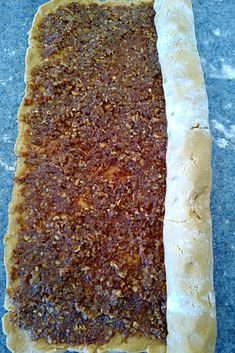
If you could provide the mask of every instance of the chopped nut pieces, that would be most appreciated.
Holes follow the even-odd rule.
[[[38,40],[41,44],[42,63],[32,70],[32,80],[30,84],[30,97],[25,98],[24,103],[28,108],[24,118],[27,125],[24,136],[27,150],[20,154],[25,160],[25,171],[16,181],[21,187],[22,203],[17,207],[19,228],[18,241],[14,254],[11,281],[20,280],[20,286],[10,293],[16,307],[16,324],[29,331],[33,339],[45,338],[48,343],[90,344],[107,342],[117,331],[126,337],[131,334],[151,336],[166,340],[166,320],[165,316],[166,296],[162,235],[162,222],[164,210],[166,167],[165,162],[167,135],[162,80],[156,50],[156,35],[153,24],[154,12],[148,4],[112,7],[71,3],[44,18],[39,28]]]

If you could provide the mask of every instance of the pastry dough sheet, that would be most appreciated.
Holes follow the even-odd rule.
[[[7,336],[7,346],[12,352],[19,353],[63,352],[67,350],[89,352],[105,352],[110,351],[162,353],[209,353],[214,352],[216,332],[215,308],[212,271],[213,267],[211,237],[211,222],[209,204],[211,185],[211,139],[208,124],[207,96],[199,57],[197,51],[191,2],[187,0],[155,0],[154,5],[156,12],[155,23],[158,35],[158,52],[163,76],[168,126],[167,175],[167,191],[165,204],[164,237],[165,260],[167,281],[167,318],[168,330],[167,347],[159,341],[146,337],[130,337],[125,343],[118,334],[103,346],[70,347],[66,345],[49,345],[43,340],[33,342],[27,332],[14,326],[11,322],[11,312],[14,308],[6,295],[5,306],[8,312],[3,319],[4,332]],[[35,17],[30,34],[29,48],[26,57],[26,96],[29,91],[30,73],[32,68],[39,63],[40,59],[34,34],[40,19],[60,6],[67,4],[75,0],[53,0],[40,7]],[[17,241],[17,215],[13,210],[19,202],[19,187],[15,184],[9,211],[9,225],[5,240],[5,264],[8,277],[11,266],[11,256]],[[29,108],[21,105],[18,115],[19,125],[19,133],[16,145],[16,154],[24,149],[23,133],[26,127],[21,117]],[[96,1],[80,1],[80,3],[94,3],[110,5],[121,4],[140,3],[145,1],[107,1],[103,3]],[[16,176],[21,175],[24,166],[22,157],[17,160]]]

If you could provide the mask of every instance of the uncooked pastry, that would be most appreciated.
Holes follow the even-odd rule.
[[[26,331],[13,326],[10,320],[11,313],[14,309],[6,296],[5,307],[9,311],[3,318],[4,331],[7,336],[7,346],[14,353],[36,353],[63,352],[67,349],[72,351],[95,352],[117,351],[130,352],[137,352],[146,351],[150,353],[209,353],[214,352],[216,332],[215,305],[213,287],[211,229],[211,222],[209,204],[211,185],[211,139],[208,124],[208,112],[206,91],[199,57],[197,52],[192,9],[190,0],[156,0],[153,5],[156,12],[155,23],[158,35],[158,53],[162,71],[168,126],[167,172],[167,188],[165,204],[164,237],[165,260],[167,281],[167,322],[168,328],[167,347],[161,342],[147,337],[139,338],[132,337],[123,343],[121,336],[117,334],[111,339],[109,343],[102,346],[91,345],[86,347],[68,347],[68,345],[50,345],[41,339],[36,342],[32,341]],[[29,47],[26,57],[26,95],[29,89],[30,71],[40,60],[34,35],[41,17],[55,10],[58,6],[67,4],[75,0],[53,0],[39,8],[34,20],[30,35]],[[9,224],[7,234],[5,238],[5,267],[8,275],[11,265],[11,255],[16,243],[15,235],[17,231],[16,214],[11,211],[19,200],[18,186],[15,184],[11,203],[9,207]],[[21,117],[28,108],[21,105],[18,115],[19,121],[19,133],[16,145],[16,153],[23,149],[22,133],[25,127]],[[137,3],[142,1],[105,1],[109,5]],[[21,157],[17,162],[16,175],[20,175],[23,165],[23,161]],[[79,3],[96,3],[103,5],[97,0],[80,0]]]

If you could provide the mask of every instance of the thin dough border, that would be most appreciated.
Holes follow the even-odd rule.
[[[6,295],[5,306],[9,312],[3,317],[3,328],[7,338],[7,347],[14,353],[45,353],[75,351],[91,353],[96,352],[101,353],[113,351],[127,352],[170,353],[214,353],[216,333],[215,304],[213,286],[213,268],[211,234],[211,222],[209,206],[211,183],[211,140],[208,124],[207,96],[199,57],[196,46],[191,0],[155,0],[154,7],[156,12],[155,23],[158,35],[158,53],[162,71],[168,127],[167,172],[167,188],[165,205],[164,238],[165,259],[167,282],[167,321],[168,327],[167,348],[162,342],[146,337],[131,337],[124,343],[120,335],[116,334],[107,344],[100,346],[95,345],[71,347],[67,345],[50,345],[44,340],[33,342],[27,332],[12,325],[10,318],[14,308]],[[40,62],[36,39],[34,35],[41,18],[61,6],[75,1],[84,4],[95,3],[103,5],[154,3],[150,0],[108,0],[101,3],[99,0],[53,0],[41,6],[35,16],[29,38],[29,46],[26,56],[26,96],[29,90],[30,74],[31,69]],[[17,241],[17,214],[12,210],[19,201],[19,187],[15,184],[13,189],[12,200],[9,206],[9,223],[5,241],[5,265],[8,278],[11,265],[11,256]],[[23,134],[27,127],[20,117],[30,109],[21,104],[18,114],[19,132],[15,148],[18,155],[23,148]],[[23,170],[24,159],[21,157],[17,159],[16,176],[20,176]]]

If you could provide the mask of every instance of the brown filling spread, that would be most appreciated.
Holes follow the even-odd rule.
[[[24,173],[15,180],[21,187],[22,202],[17,206],[19,227],[18,240],[13,257],[11,281],[21,285],[8,291],[16,307],[15,320],[16,324],[29,332],[33,339],[45,338],[48,343],[88,344],[106,342],[118,331],[125,337],[135,335],[144,335],[166,340],[166,292],[162,237],[164,208],[166,168],[165,161],[167,136],[161,73],[156,50],[156,35],[154,27],[154,11],[147,5],[113,7],[73,3],[46,16],[39,25],[37,39],[40,44],[41,63],[33,69],[29,95],[23,101],[30,111],[23,116],[28,127],[24,133],[25,149],[20,155],[26,159]]]

